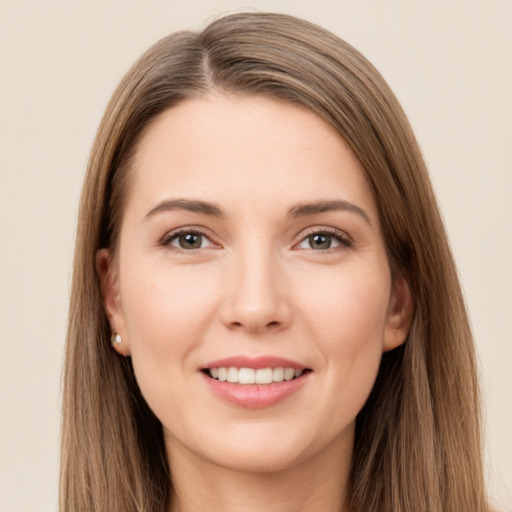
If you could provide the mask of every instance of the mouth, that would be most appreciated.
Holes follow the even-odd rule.
[[[244,385],[270,385],[276,383],[286,382],[298,379],[302,376],[312,371],[307,368],[300,369],[288,367],[274,367],[258,368],[258,369],[246,367],[222,366],[205,368],[200,371],[212,379],[222,382]]]
[[[235,406],[250,409],[260,409],[274,406],[290,397],[300,395],[302,389],[307,387],[312,370],[299,362],[269,354],[256,357],[237,355],[209,362],[203,367],[199,369],[207,386],[213,394],[223,401]]]

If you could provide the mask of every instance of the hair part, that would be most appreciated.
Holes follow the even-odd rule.
[[[243,13],[220,18],[200,33],[178,32],[159,41],[138,60],[118,86],[104,114],[92,149],[80,205],[65,363],[60,512],[125,511],[164,512],[169,506],[172,482],[163,440],[162,427],[141,396],[129,358],[121,358],[109,347],[110,327],[104,312],[95,265],[95,253],[106,246],[115,253],[125,205],[129,196],[136,145],[154,119],[180,102],[217,90],[227,94],[258,95],[303,106],[318,115],[342,137],[360,161],[377,203],[392,273],[402,275],[411,288],[415,306],[413,325],[406,344],[385,354],[372,393],[357,419],[350,492],[350,512],[432,512],[467,510],[482,512],[489,511],[482,474],[478,392],[473,342],[456,270],[424,162],[405,114],[381,75],[360,53],[339,38],[311,23],[281,14]]]

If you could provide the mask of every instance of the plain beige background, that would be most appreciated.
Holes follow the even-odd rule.
[[[214,16],[243,9],[272,10],[295,14],[327,27],[354,45],[373,61],[390,83],[410,117],[431,171],[459,268],[476,337],[485,399],[486,437],[486,464],[491,495],[507,510],[512,510],[512,31],[512,0],[450,1],[373,0],[205,1],[65,0],[57,1],[0,0],[0,479],[0,512],[56,511],[57,503],[60,379],[78,195],[91,142],[108,98],[128,66],[152,43],[172,30],[200,27]]]

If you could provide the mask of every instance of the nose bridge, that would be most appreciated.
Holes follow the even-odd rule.
[[[279,257],[268,241],[253,240],[233,252],[230,263],[229,282],[227,286],[228,291],[225,301],[223,319],[225,323],[232,327],[244,327],[251,331],[255,331],[271,327],[275,328],[282,327],[288,323],[290,317],[289,306],[286,299],[285,292],[284,274],[280,272]]]

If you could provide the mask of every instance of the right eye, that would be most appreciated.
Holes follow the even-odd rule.
[[[175,232],[168,235],[163,241],[163,245],[170,246],[185,251],[196,250],[214,246],[213,242],[204,234],[196,231],[184,230],[183,231]]]

